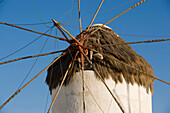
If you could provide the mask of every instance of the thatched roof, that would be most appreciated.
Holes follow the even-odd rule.
[[[148,91],[149,88],[152,93],[153,93],[153,85],[154,79],[145,75],[145,74],[149,75],[154,76],[152,67],[150,65],[144,58],[139,55],[127,44],[125,44],[126,42],[121,38],[115,32],[109,28],[105,27],[102,27],[87,39],[83,44],[84,45],[88,47],[92,46],[112,44],[113,45],[107,46],[98,46],[98,48],[94,48],[95,52],[93,50],[93,54],[89,54],[92,52],[88,52],[88,56],[91,60],[94,66],[103,78],[107,79],[111,77],[117,84],[118,82],[122,83],[123,79],[122,77],[124,77],[125,81],[132,84],[136,83],[140,86],[144,86]],[[68,68],[69,65],[72,60],[72,57],[75,56],[76,51],[71,51],[73,52],[68,53],[55,62],[48,70],[48,74],[46,80],[46,81],[49,86],[50,91],[58,86],[61,82],[65,73]],[[74,80],[75,73],[81,69],[79,68],[80,62],[79,61],[80,55],[78,55],[75,61],[72,65],[70,71],[69,69],[68,75],[64,83],[66,87],[70,82]],[[84,34],[89,34],[97,28],[99,26],[93,26],[91,26],[88,32],[86,28],[81,34],[86,35]],[[91,67],[85,60],[85,69],[91,69]],[[79,34],[76,38],[80,41],[81,36]],[[124,65],[125,62],[128,65]],[[89,57],[92,56],[91,58]]]

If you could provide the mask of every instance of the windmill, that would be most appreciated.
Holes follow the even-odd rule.
[[[44,35],[44,34],[43,33],[43,35]],[[55,37],[54,36],[54,38],[55,38]],[[63,50],[63,52],[64,52],[64,51]]]
[[[58,98],[55,102],[53,109],[54,113],[60,112],[61,113],[78,113],[85,112],[89,113],[93,112],[98,113],[102,112],[115,113],[127,112],[131,113],[142,112],[152,113],[152,106],[151,97],[153,92],[153,88],[154,76],[152,68],[141,56],[135,53],[133,49],[110,28],[104,26],[97,31],[86,40],[84,41],[83,45],[86,47],[96,47],[88,51],[86,51],[87,59],[88,60],[80,61],[81,55],[76,53],[76,49],[74,47],[74,51],[69,52],[56,61],[48,70],[46,81],[54,99],[57,93]],[[83,32],[75,38],[81,41],[81,37],[83,37],[91,33],[100,27],[102,25],[98,24],[83,31]],[[63,84],[61,91],[58,95],[57,91],[62,84]],[[72,59],[75,59],[74,63],[72,63]],[[82,64],[84,65],[83,70],[82,69]],[[64,75],[68,75],[65,78]],[[65,79],[63,83],[63,79]]]

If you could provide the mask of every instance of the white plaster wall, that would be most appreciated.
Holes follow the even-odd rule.
[[[125,113],[152,113],[152,103],[151,98],[152,98],[151,94],[146,93],[146,89],[142,87],[140,87],[136,84],[132,86],[131,84],[126,84],[125,80],[121,85],[121,83],[117,84],[111,79],[108,80],[106,80],[106,82],[109,87],[117,98],[123,107],[125,111]],[[83,113],[83,93],[82,86],[83,88],[82,81],[81,72],[77,72],[74,80],[69,86],[65,87],[63,86],[56,100],[52,109],[52,113]],[[108,91],[104,85],[100,80],[96,79],[96,76],[94,72],[90,70],[87,70],[83,73],[85,73],[85,82],[88,87],[95,98],[101,107],[104,112],[105,113],[122,113],[121,111]],[[85,86],[85,101],[86,113],[102,113],[98,106]],[[55,94],[57,89],[56,89],[52,91],[52,98],[53,98]]]

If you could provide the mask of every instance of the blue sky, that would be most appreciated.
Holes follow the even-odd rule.
[[[146,2],[124,14],[112,22],[107,25],[120,35],[121,37],[128,42],[146,40],[152,40],[162,38],[168,38],[170,37],[170,0],[147,0]],[[48,88],[45,83],[46,71],[41,75],[18,95],[0,111],[0,113],[43,113],[45,109],[48,92]],[[70,14],[70,12],[60,19],[59,18],[69,10],[73,6],[77,4],[77,0],[40,0],[42,1],[35,0],[41,17],[44,22],[52,22],[51,19],[55,19],[64,24],[64,26],[69,32],[75,36],[79,34],[78,23],[78,15],[77,11],[78,7],[75,7]],[[137,53],[144,57],[152,66],[154,70],[154,73],[157,77],[170,82],[169,69],[170,71],[170,41],[165,42],[160,42],[148,44],[141,44],[131,45]],[[23,24],[42,23],[38,14],[33,0],[4,0],[0,5],[0,22],[3,22],[15,24]],[[35,59],[29,59],[3,65],[0,66],[0,105],[10,97],[15,92],[34,63]],[[0,25],[0,59],[19,49],[41,35],[36,34],[3,25]],[[55,39],[44,36],[39,39],[27,47],[13,55],[0,61],[0,62],[24,56],[39,54],[42,47],[47,39],[47,42],[42,52],[43,53],[54,51],[55,45],[56,43],[56,50],[66,49],[67,45],[65,42],[57,41]],[[154,83],[153,106],[153,113],[169,113],[170,111],[169,103],[170,87],[167,85],[156,80]],[[130,3],[106,12],[100,13],[95,19],[94,23],[104,23],[126,9],[139,1],[140,0],[135,0]],[[84,17],[94,14],[101,0],[81,0],[81,16]],[[49,55],[51,56],[40,57],[24,83],[24,84],[39,72],[53,60],[53,58],[57,56]],[[129,1],[127,0],[105,0],[100,12],[116,7]],[[44,32],[50,29],[42,24],[40,25],[21,25],[21,26],[38,31]],[[92,17],[92,16],[82,19],[82,25],[84,30],[89,24]],[[145,35],[136,37],[132,36],[126,36],[123,34],[134,35]],[[55,28],[50,34],[55,35]],[[47,106],[49,106],[51,100],[49,96],[49,100]],[[46,24],[51,27],[53,23]],[[62,35],[57,32],[58,37]],[[66,26],[66,24],[70,25],[75,27]],[[68,22],[69,20],[75,20],[75,21]],[[147,36],[153,36],[151,37],[145,37]],[[162,37],[156,37],[161,35]],[[163,37],[164,36],[169,36],[169,37]]]

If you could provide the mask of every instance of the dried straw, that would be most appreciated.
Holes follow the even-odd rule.
[[[109,79],[110,77],[117,83],[122,83],[124,78],[127,83],[131,83],[132,85],[135,83],[146,88],[148,90],[149,88],[152,94],[153,92],[153,85],[154,79],[150,77],[145,75],[145,74],[150,75],[154,77],[153,70],[151,66],[143,57],[139,55],[128,45],[126,41],[125,41],[117,35],[114,31],[109,28],[103,27],[99,29],[98,28],[100,26],[93,26],[88,29],[90,30],[85,29],[82,33],[76,37],[76,39],[81,40],[81,34],[86,35],[87,34],[89,34],[97,29],[98,29],[97,31],[86,40],[84,41],[83,45],[88,47],[97,46],[94,50],[99,52],[93,52],[93,54],[92,55],[89,49],[88,53],[88,57],[92,56],[91,60],[94,66],[102,77],[104,79]],[[61,66],[58,59],[48,70],[48,74],[46,80],[48,86],[51,78],[51,84],[49,87],[50,91],[58,86],[61,82],[63,78],[63,76],[67,69],[72,59],[75,55],[77,50],[69,52],[64,56],[60,58],[61,62]],[[79,63],[80,53],[79,53],[75,61],[72,65],[68,73],[68,75],[64,83],[66,87],[70,82],[74,80],[75,73],[81,69],[81,67],[79,67]],[[91,69],[91,67],[87,62],[85,59],[85,69]],[[112,59],[116,59],[129,65],[131,65],[129,66],[123,64]],[[106,45],[109,44],[112,46],[99,46],[102,45]],[[136,70],[130,67],[130,66],[132,66],[137,69]],[[60,68],[61,67],[62,67],[63,73],[63,75]],[[104,54],[106,55],[101,55]],[[136,71],[139,70],[141,71]],[[140,73],[143,72],[145,73]]]

